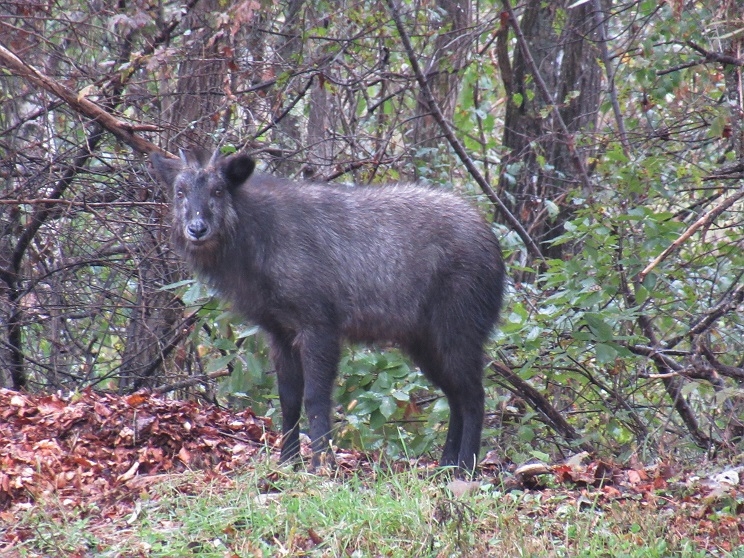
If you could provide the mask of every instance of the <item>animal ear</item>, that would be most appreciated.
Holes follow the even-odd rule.
[[[224,160],[220,166],[222,173],[227,184],[228,189],[232,189],[237,187],[244,183],[250,176],[253,172],[255,168],[255,161],[248,156],[243,154],[236,154]]]
[[[172,186],[177,176],[181,171],[184,165],[183,161],[180,159],[168,158],[154,151],[150,156],[151,162],[155,171],[156,176],[167,186]]]

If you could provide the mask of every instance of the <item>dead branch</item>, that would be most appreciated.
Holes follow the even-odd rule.
[[[704,56],[706,61],[712,61],[719,62],[726,65],[744,66],[744,60],[736,57],[705,49],[692,41],[686,41],[685,44],[694,50],[700,53]]]
[[[538,412],[543,416],[551,427],[565,439],[570,442],[580,440],[581,436],[576,431],[539,391],[523,380],[505,364],[495,361],[490,363],[489,367],[511,385],[515,394],[524,399]],[[582,441],[577,446],[588,453],[596,453],[595,448],[588,441]]]
[[[683,334],[668,340],[665,345],[668,348],[672,348],[685,338],[696,335],[700,335],[714,325],[716,321],[726,314],[735,310],[744,300],[744,284],[741,284],[733,290],[729,290],[716,305],[711,308],[703,315],[695,320],[688,331]],[[734,286],[741,279],[740,275],[733,284]]]
[[[227,369],[223,369],[210,373],[191,377],[166,385],[160,386],[152,390],[155,395],[162,395],[169,392],[189,387],[222,377],[228,376],[232,373]]]
[[[725,65],[744,66],[744,60],[736,57],[705,49],[692,41],[687,41],[683,43],[704,56],[696,60],[680,64],[664,70],[657,71],[656,75],[660,76],[699,65],[705,64],[709,62],[717,62]]]
[[[702,178],[706,181],[726,179],[740,179],[744,170],[744,163],[740,162],[723,167],[715,173]]]
[[[736,202],[744,197],[744,187],[741,187],[731,196],[725,199],[715,207],[707,213],[703,215],[685,231],[666,249],[658,256],[644,269],[638,275],[638,280],[641,281],[660,263],[687,240],[699,229],[709,225],[722,213]]]
[[[51,198],[33,198],[29,199],[0,199],[0,205],[60,205],[72,207],[108,208],[115,207],[145,207],[166,208],[167,204],[160,202],[123,202],[119,201],[103,202],[91,202]]]
[[[529,234],[504,203],[483,176],[446,120],[429,86],[427,78],[421,68],[407,32],[404,26],[395,0],[385,0],[396,27],[412,69],[431,112],[443,134],[470,174],[490,200],[497,208],[507,222],[519,235],[528,251],[533,257],[544,260],[541,250]]]
[[[744,381],[744,368],[726,365],[717,360],[714,354],[708,346],[701,344],[700,349],[702,354],[717,373]]]
[[[662,76],[695,66],[704,64],[706,61],[705,57],[699,59],[668,68],[664,70],[660,70],[656,71],[656,76]]]
[[[720,443],[705,434],[701,429],[693,411],[684,396],[681,376],[684,370],[682,366],[659,350],[652,346],[650,347],[638,345],[626,345],[631,352],[648,357],[653,361],[659,373],[654,376],[662,380],[666,391],[671,400],[676,411],[686,426],[688,431],[698,446],[706,450]],[[651,327],[650,320],[640,315],[639,320],[642,326],[644,334],[656,345],[656,338]]]
[[[11,51],[0,45],[0,61],[16,75],[55,95],[67,103],[73,110],[90,118],[127,145],[140,153],[159,152],[165,155],[167,153],[154,144],[133,134],[135,126],[142,130],[141,125],[133,125],[120,120],[83,95],[75,92],[42,72],[36,68],[24,62]]]

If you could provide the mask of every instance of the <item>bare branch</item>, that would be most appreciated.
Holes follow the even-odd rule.
[[[231,373],[227,368],[210,373],[198,376],[194,376],[169,384],[160,386],[152,390],[155,395],[162,395],[169,392],[189,387],[223,377],[229,376]]]
[[[551,427],[568,441],[577,441],[582,438],[575,430],[551,404],[547,400],[542,394],[526,382],[503,363],[494,361],[490,363],[490,368],[509,383],[512,387],[515,394],[524,399],[537,411],[544,416]],[[588,441],[582,441],[578,445],[581,449],[590,453],[596,453],[595,449]]]
[[[692,236],[695,232],[701,228],[709,225],[722,213],[740,199],[744,198],[744,187],[741,187],[731,196],[725,199],[710,211],[702,216],[685,231],[666,249],[658,256],[644,269],[638,275],[638,279],[641,281],[660,263]]]
[[[681,70],[710,62],[717,62],[726,65],[731,65],[740,67],[744,65],[744,60],[736,57],[705,49],[692,41],[687,41],[683,43],[704,56],[696,60],[680,64],[676,66],[663,70],[656,71],[656,75],[661,76]]]
[[[386,0],[389,11],[394,21],[408,58],[421,90],[434,118],[453,149],[470,174],[490,200],[498,209],[506,221],[517,233],[524,243],[529,253],[535,258],[544,259],[541,251],[533,239],[496,193],[480,172],[449,124],[444,117],[441,110],[432,93],[427,80],[420,66],[406,29],[403,25],[398,8],[393,0]]]
[[[147,207],[166,208],[167,204],[160,202],[127,202],[119,201],[97,202],[91,202],[51,198],[35,198],[31,199],[0,199],[0,205],[60,205],[72,207],[108,208],[115,207]]]
[[[659,373],[653,376],[661,379],[667,392],[673,403],[675,409],[685,424],[690,434],[698,446],[705,450],[718,443],[705,434],[701,430],[694,413],[683,395],[681,376],[683,372],[683,367],[667,356],[661,351],[654,348],[637,345],[627,345],[628,349],[635,353],[649,357],[654,363]]]
[[[685,338],[696,335],[702,334],[715,324],[716,321],[724,315],[735,310],[741,304],[744,299],[744,284],[740,284],[737,288],[729,290],[716,305],[709,309],[707,313],[697,319],[690,328],[690,329],[682,334],[667,341],[665,345],[668,348],[672,348]],[[734,286],[740,280],[741,276],[734,281]]]
[[[703,64],[707,61],[704,57],[698,60],[692,61],[668,68],[664,70],[658,70],[656,73],[657,76],[661,76],[676,72],[681,70]]]
[[[744,66],[744,59],[743,59],[713,51],[709,51],[698,45],[692,41],[687,41],[685,44],[705,56],[706,61],[715,61],[727,65]]]
[[[79,148],[73,158],[73,162],[68,167],[62,177],[55,185],[49,197],[51,199],[58,199],[62,196],[77,175],[79,170],[83,168],[98,146],[103,137],[101,126],[94,122],[84,145]],[[50,216],[51,208],[46,206],[36,208],[30,223],[22,232],[15,247],[11,261],[12,271],[17,272],[20,268],[21,262],[29,245],[40,228]]]
[[[159,152],[165,154],[167,153],[154,144],[135,135],[134,126],[118,119],[93,102],[68,88],[64,85],[53,79],[34,67],[25,63],[12,52],[0,44],[0,61],[10,69],[16,75],[53,94],[65,101],[73,110],[90,118],[99,124],[103,128],[140,153]]]
[[[713,368],[717,372],[722,375],[738,379],[739,381],[744,380],[744,368],[726,365],[717,360],[714,353],[705,345],[701,344],[700,348],[703,355]]]

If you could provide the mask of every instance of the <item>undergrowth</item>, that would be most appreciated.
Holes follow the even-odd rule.
[[[506,491],[500,486],[487,482],[471,485],[464,495],[454,495],[448,476],[414,469],[395,473],[379,467],[371,474],[349,473],[331,478],[262,465],[229,478],[194,473],[170,476],[142,490],[126,513],[118,514],[96,508],[71,509],[62,501],[38,502],[7,527],[28,533],[26,540],[9,551],[8,556],[147,557],[197,556],[208,558],[268,556],[351,556],[427,557],[462,556],[599,557],[744,557],[742,549],[726,550],[697,529],[698,523],[661,501],[653,503],[630,498],[607,501],[601,491],[583,490]]]

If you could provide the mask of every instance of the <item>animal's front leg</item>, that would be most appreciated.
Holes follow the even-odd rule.
[[[282,428],[283,436],[280,460],[286,462],[297,457],[300,451],[299,434],[299,427],[304,389],[304,382],[302,366],[298,350],[293,345],[291,335],[279,332],[269,334],[272,360],[276,369],[279,395],[282,414]]]
[[[331,445],[332,434],[331,427],[331,413],[333,384],[336,377],[340,353],[340,343],[338,334],[330,329],[319,329],[302,332],[296,339],[294,344],[298,348],[305,377],[304,394],[304,403],[309,422],[313,453],[312,468],[316,469],[326,464],[333,464],[334,460]]]

